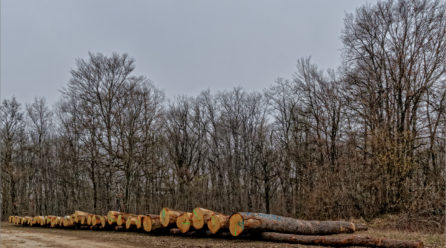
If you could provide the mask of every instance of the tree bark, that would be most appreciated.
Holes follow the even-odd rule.
[[[143,230],[146,232],[150,232],[157,229],[162,228],[162,226],[160,222],[160,216],[158,215],[154,215],[150,214],[148,215],[143,217]]]
[[[167,227],[170,225],[175,225],[177,218],[184,212],[169,209],[167,208],[163,208],[160,213],[160,222],[163,227]]]
[[[272,241],[279,241],[283,242],[301,244],[310,245],[333,246],[362,246],[369,247],[392,248],[422,248],[424,244],[420,241],[408,241],[396,240],[381,238],[354,236],[337,237],[329,236],[315,236],[303,235],[289,234],[270,232],[264,232],[260,234],[260,235],[263,240]]]
[[[212,215],[216,214],[216,213],[210,210],[202,208],[195,208],[193,211],[193,215],[191,220],[192,222],[193,227],[197,230],[198,230],[202,229],[205,223],[210,219]]]
[[[125,226],[126,230],[136,230],[140,228],[141,227],[140,220],[138,217],[139,216],[130,216],[125,219]]]
[[[262,232],[265,231],[269,231],[285,233],[303,234],[310,235],[332,234],[343,233],[351,233],[360,230],[367,230],[366,226],[343,221],[310,221],[300,220],[292,218],[268,214],[244,212],[240,212],[232,215],[229,221],[229,227],[230,233],[234,236],[238,236],[245,230]]]
[[[176,221],[176,225],[181,232],[181,233],[185,233],[189,231],[191,225],[192,213],[187,212],[185,213],[184,213],[179,216],[178,217]]]
[[[109,225],[116,225],[117,223],[118,216],[122,214],[126,214],[121,212],[115,211],[109,211],[107,214],[107,220]]]
[[[219,230],[223,229],[227,229],[229,226],[229,216],[228,216],[221,214],[213,214],[209,220],[208,219],[207,224],[208,228],[212,234],[215,234],[219,232]]]

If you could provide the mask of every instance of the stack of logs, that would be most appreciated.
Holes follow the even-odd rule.
[[[160,233],[167,232],[171,234],[198,235],[217,235],[225,237],[239,237],[253,239],[311,245],[340,246],[393,247],[404,248],[423,247],[423,243],[419,241],[407,241],[351,235],[329,236],[333,234],[351,233],[367,230],[367,226],[344,221],[309,221],[262,213],[238,212],[229,216],[202,208],[196,208],[189,212],[184,212],[163,207],[159,215],[150,214],[140,215],[115,211],[109,211],[106,216],[93,214],[81,211],[75,211],[72,215],[62,216],[9,216],[9,222],[28,226],[57,227],[98,230],[121,230]]]

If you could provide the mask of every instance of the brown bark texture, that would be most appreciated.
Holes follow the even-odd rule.
[[[240,212],[232,215],[229,221],[229,228],[230,232],[233,236],[237,236],[246,231],[257,231],[262,232],[267,231],[298,234],[311,235],[323,235],[327,234],[350,233],[360,230],[367,230],[366,226],[344,221],[309,221],[280,216],[269,214],[245,212]]]

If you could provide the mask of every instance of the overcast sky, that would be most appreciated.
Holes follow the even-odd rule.
[[[197,1],[141,1],[77,0],[1,0],[1,99],[16,96],[20,102],[30,103],[37,96],[44,96],[49,104],[55,103],[60,97],[59,90],[65,86],[70,77],[69,70],[74,67],[76,58],[86,58],[89,52],[99,52],[109,55],[113,52],[127,53],[136,60],[136,73],[145,75],[154,81],[155,85],[164,91],[169,98],[179,94],[194,95],[205,89],[216,91],[241,86],[249,90],[262,90],[272,84],[277,77],[289,78],[295,70],[296,60],[302,57],[312,56],[313,61],[323,68],[332,68],[340,65],[340,38],[345,13],[351,13],[367,1],[352,0],[262,1],[257,0],[211,1],[207,0]]]

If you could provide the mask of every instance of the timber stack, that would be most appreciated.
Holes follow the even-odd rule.
[[[396,240],[366,236],[350,235],[337,236],[332,234],[346,234],[361,231],[367,231],[367,226],[347,221],[310,221],[269,214],[245,212],[236,212],[231,215],[227,215],[197,206],[191,212],[162,208],[159,215],[151,214],[135,214],[116,211],[109,211],[106,216],[82,211],[76,211],[72,214],[61,216],[50,215],[44,216],[9,216],[8,221],[13,224],[34,227],[66,228],[98,230],[133,231],[152,233],[163,233],[172,235],[195,236],[212,236],[253,239],[258,240],[324,246],[356,246],[390,248],[423,248],[423,243],[419,241],[412,241]]]

